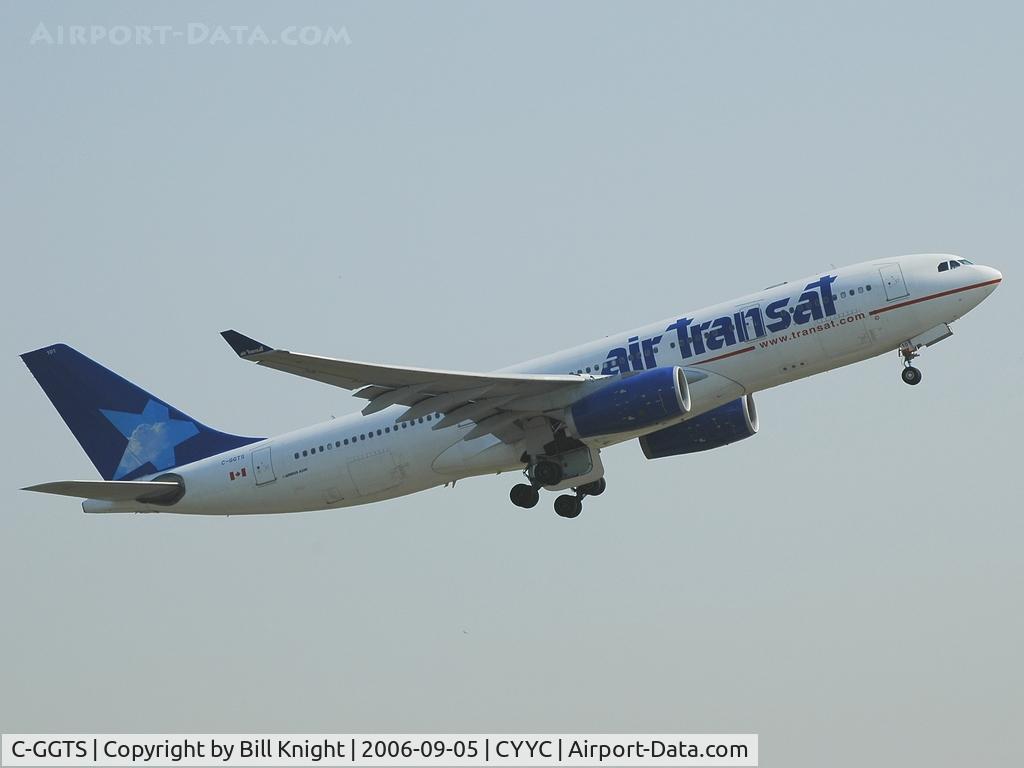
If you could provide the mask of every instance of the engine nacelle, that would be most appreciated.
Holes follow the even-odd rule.
[[[722,406],[693,418],[641,437],[640,444],[647,460],[702,451],[720,447],[756,434],[758,430],[758,420],[753,398],[748,394]]]
[[[684,416],[690,409],[689,387],[683,369],[677,366],[656,368],[621,378],[582,398],[566,410],[571,432],[581,438],[640,430]]]

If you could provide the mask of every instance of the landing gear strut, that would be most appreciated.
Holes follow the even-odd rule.
[[[922,375],[921,371],[912,365],[912,360],[919,356],[914,346],[906,342],[899,350],[903,358],[904,367],[901,376],[904,382],[909,385],[916,385],[920,383],[922,379]]]

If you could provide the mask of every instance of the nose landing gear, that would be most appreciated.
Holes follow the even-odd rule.
[[[909,385],[916,385],[920,383],[922,379],[922,374],[920,370],[912,365],[912,360],[920,356],[916,349],[912,344],[906,343],[899,350],[903,360],[904,367],[902,371],[901,376],[904,382]]]
[[[901,374],[903,381],[909,385],[917,385],[922,379],[921,371],[908,363],[904,368]]]

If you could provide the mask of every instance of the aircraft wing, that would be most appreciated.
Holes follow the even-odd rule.
[[[437,411],[445,416],[432,427],[438,429],[471,420],[477,425],[465,436],[467,440],[493,433],[506,442],[515,441],[522,434],[515,421],[569,405],[580,396],[590,379],[577,375],[475,373],[382,365],[297,353],[270,347],[230,329],[221,334],[240,357],[265,366],[353,391],[354,395],[371,401],[361,412],[368,415],[394,405],[402,405],[408,408],[397,420],[408,421]]]
[[[178,492],[181,487],[177,482],[150,481],[58,481],[27,487],[22,490],[115,502],[124,501],[153,501]]]

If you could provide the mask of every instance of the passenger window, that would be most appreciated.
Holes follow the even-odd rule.
[[[294,458],[297,459],[300,457],[300,454],[297,452],[294,453]]]
[[[347,438],[343,440],[344,445],[348,445],[349,444],[349,440]]]
[[[335,443],[335,447],[341,447],[341,441],[336,441]]]
[[[308,456],[308,451],[304,449],[302,452],[302,454],[304,457]]]
[[[390,433],[391,430],[390,427],[386,427],[385,429],[385,433]]]
[[[872,286],[870,284],[865,287],[865,288],[867,291],[871,291],[872,290]]]

